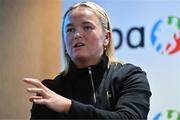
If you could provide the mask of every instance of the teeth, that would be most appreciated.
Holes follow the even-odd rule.
[[[85,45],[81,43],[77,43],[77,45],[76,43],[74,47],[80,47]]]

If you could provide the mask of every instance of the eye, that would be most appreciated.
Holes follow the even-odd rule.
[[[74,32],[74,28],[67,28],[66,32],[69,33],[70,33]]]
[[[84,26],[84,30],[87,31],[88,30],[92,30],[92,27],[90,26]]]

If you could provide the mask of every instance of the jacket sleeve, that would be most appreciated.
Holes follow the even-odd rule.
[[[51,110],[45,106],[43,105],[33,103],[31,110],[31,115],[30,119],[32,120],[41,119],[41,120],[48,119],[57,119],[55,118],[63,119],[65,116],[66,115],[62,113],[58,113]],[[52,90],[54,90],[53,86],[55,86],[51,84],[54,82],[50,82],[53,80],[47,79],[46,79],[42,81],[43,85],[44,85]]]
[[[31,115],[30,120],[41,119],[54,119],[52,118],[56,115],[55,114],[54,112],[50,110],[46,107],[44,105],[40,105],[33,103],[33,105],[31,111]]]
[[[81,103],[74,100],[72,100],[72,104],[70,110],[68,114],[74,118],[78,117],[76,116],[81,116],[81,118],[102,119],[147,119],[147,117],[149,110],[149,101],[151,94],[149,85],[148,81],[146,77],[146,73],[142,71],[139,67],[136,67],[130,64],[126,64],[121,67],[122,68],[117,68],[112,74],[112,84],[116,95],[115,95],[117,99],[114,108],[115,109],[111,111],[99,109],[94,107],[94,106]]]

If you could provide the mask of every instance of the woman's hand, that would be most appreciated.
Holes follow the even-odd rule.
[[[30,93],[35,93],[41,96],[35,96],[35,95],[30,97],[29,99],[32,103],[33,102],[37,104],[41,104],[44,105],[53,110],[57,112],[69,113],[67,112],[69,111],[71,104],[71,100],[59,95],[52,91],[42,84],[39,80],[31,78],[24,78],[24,82],[25,82],[34,86],[36,87],[32,88],[27,88],[27,91]]]

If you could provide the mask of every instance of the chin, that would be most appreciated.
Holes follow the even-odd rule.
[[[89,57],[86,55],[81,55],[83,54],[80,55],[79,53],[78,55],[74,55],[73,58],[73,59],[78,60],[85,60]]]

